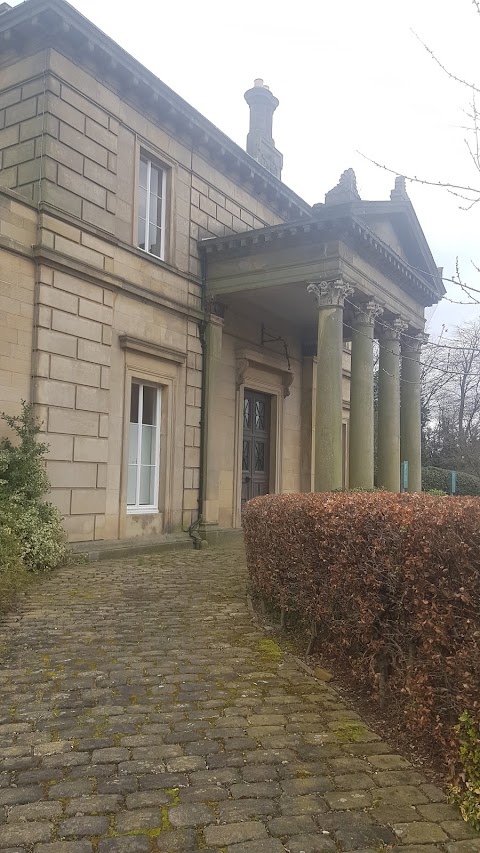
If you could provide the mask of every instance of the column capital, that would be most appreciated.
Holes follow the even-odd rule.
[[[381,334],[381,338],[385,340],[396,341],[400,341],[402,334],[408,329],[408,323],[400,317],[396,317],[392,323],[383,326]]]
[[[357,307],[354,313],[354,325],[362,325],[373,326],[377,317],[383,313],[384,308],[373,300],[370,300]]]
[[[307,286],[308,293],[313,294],[317,302],[318,308],[331,307],[343,307],[345,298],[354,293],[354,288],[349,284],[344,281],[340,278],[335,280],[329,281],[310,282]]]
[[[402,351],[407,350],[417,355],[420,355],[422,347],[428,342],[429,336],[423,332],[414,335],[404,336],[402,338]]]

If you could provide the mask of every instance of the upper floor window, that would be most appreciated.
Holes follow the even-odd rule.
[[[165,195],[166,177],[165,170],[142,153],[140,160],[138,210],[138,247],[159,258],[164,259],[165,227]]]

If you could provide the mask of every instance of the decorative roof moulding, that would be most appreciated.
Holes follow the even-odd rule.
[[[390,198],[393,201],[397,200],[406,201],[410,201],[406,188],[406,179],[402,176],[396,176],[395,181],[394,187],[391,191]]]
[[[325,205],[342,204],[361,200],[358,192],[355,172],[351,167],[343,172],[336,186],[326,193],[325,200]]]
[[[28,0],[0,16],[0,55],[3,62],[19,55],[28,55],[49,47],[54,48],[76,63],[95,73],[97,78],[116,91],[120,97],[146,113],[163,126],[170,123],[176,134],[213,162],[218,169],[246,186],[252,186],[258,194],[263,193],[266,201],[285,218],[306,218],[311,216],[311,207],[165,84],[71,6],[64,0]]]
[[[317,216],[308,223],[300,221],[273,226],[229,236],[200,240],[198,244],[201,252],[212,255],[245,249],[250,246],[260,246],[267,243],[287,240],[309,235],[309,240],[315,241],[321,233],[323,240],[328,236],[334,236],[352,243],[361,254],[370,256],[376,267],[384,271],[387,276],[396,281],[414,295],[421,294],[425,305],[435,304],[441,298],[436,287],[419,276],[392,250],[385,244],[362,222],[358,220],[350,213],[338,211],[338,215],[332,214],[331,206],[324,207],[317,211]]]
[[[161,126],[170,127],[181,142],[207,159],[220,171],[256,195],[286,220],[286,224],[209,241],[207,252],[239,249],[248,245],[260,246],[268,241],[305,239],[308,232],[313,241],[318,231],[347,235],[353,241],[352,227],[358,244],[375,254],[376,264],[382,263],[388,274],[395,270],[396,280],[409,281],[412,292],[428,294],[433,303],[443,296],[442,282],[406,191],[404,179],[397,177],[390,201],[370,202],[360,200],[353,170],[345,170],[336,186],[327,195],[325,204],[309,205],[160,80],[85,18],[64,0],[28,0],[0,14],[0,68],[14,59],[52,48],[87,70],[126,101]],[[369,215],[390,217],[394,214],[401,221],[409,239],[417,244],[419,262],[409,268],[394,251],[381,242],[364,221]],[[415,274],[415,267],[421,268],[425,264],[428,281]]]

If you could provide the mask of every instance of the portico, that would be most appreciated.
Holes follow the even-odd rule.
[[[220,302],[229,325],[230,346],[236,361],[236,415],[236,448],[232,476],[234,518],[239,524],[241,480],[240,449],[242,441],[240,416],[245,389],[279,389],[272,396],[270,473],[267,491],[308,490],[308,466],[311,472],[311,488],[320,491],[348,488],[371,489],[375,486],[399,492],[401,462],[408,462],[408,491],[421,490],[421,422],[420,399],[421,352],[425,307],[439,300],[444,289],[401,178],[397,180],[389,202],[361,202],[356,189],[355,177],[350,169],[326,198],[325,205],[315,205],[313,219],[200,242],[205,261],[207,296],[213,306]],[[302,436],[298,448],[298,469],[307,470],[305,482],[286,487],[282,473],[284,427],[290,393],[298,394]],[[378,346],[377,459],[375,455],[374,346]],[[257,334],[260,318],[268,317],[269,337]],[[249,337],[248,353],[235,342],[235,338]],[[213,393],[221,397],[225,390],[220,382]],[[207,365],[212,362],[207,348]]]
[[[375,322],[385,310],[372,299],[362,302],[363,293],[357,293],[358,305],[354,310],[353,324],[346,329],[346,340],[350,339],[350,406],[349,429],[349,488],[370,489],[374,488],[374,341],[377,334],[379,350],[378,383],[378,462],[377,485],[389,491],[400,492],[400,462],[407,461],[409,474],[408,492],[421,491],[421,409],[420,405],[421,377],[421,337],[408,334],[408,323],[395,316],[390,325],[385,322],[375,332]],[[342,427],[343,409],[342,386],[342,353],[345,333],[343,316],[346,299],[356,293],[355,288],[341,279],[311,283],[306,288],[315,298],[318,310],[317,365],[316,382],[314,491],[342,489]]]

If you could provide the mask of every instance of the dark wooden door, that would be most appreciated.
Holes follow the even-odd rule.
[[[245,503],[253,497],[260,495],[267,494],[269,490],[270,423],[270,398],[266,395],[256,392],[246,390],[244,394],[242,459],[242,510]]]

